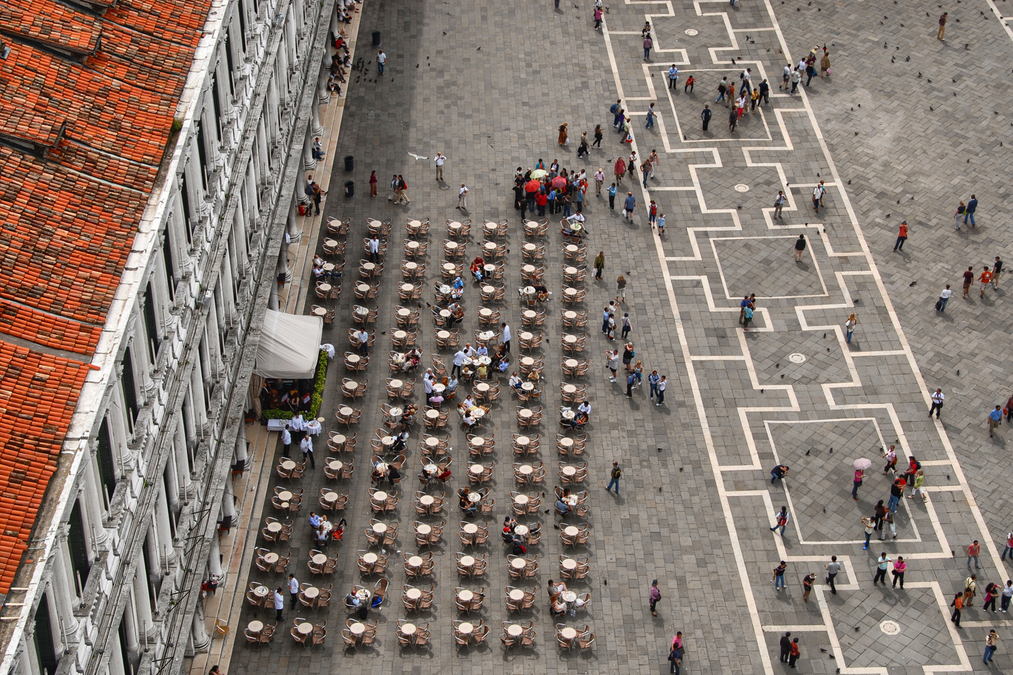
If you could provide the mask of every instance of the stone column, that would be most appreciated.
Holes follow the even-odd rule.
[[[314,137],[319,137],[324,133],[324,129],[320,119],[320,104],[319,97],[315,96],[312,105],[312,129]],[[311,142],[311,148],[312,146],[312,140]]]
[[[108,537],[104,524],[106,514],[104,488],[98,479],[96,461],[93,455],[86,464],[82,489],[80,494],[82,519],[84,526],[93,539],[92,544],[89,548],[89,558],[98,545],[105,543]]]
[[[330,102],[331,94],[327,87],[329,76],[329,61],[325,59],[319,73],[317,87],[318,88],[317,97],[320,104],[327,104]]]
[[[304,144],[304,169],[308,171],[315,169],[317,165],[317,160],[313,158],[312,151],[312,135],[307,132]],[[316,121],[314,121],[315,125]]]
[[[139,632],[142,637],[145,646],[151,645],[155,638],[157,632],[152,620],[152,615],[146,569],[142,555],[138,560],[133,581],[133,595]]]
[[[211,637],[207,632],[205,624],[203,600],[198,598],[192,626],[192,636],[193,646],[196,652],[206,652],[211,644]],[[217,545],[213,546],[217,551]]]
[[[137,656],[140,652],[140,631],[137,624],[136,607],[136,596],[131,587],[130,597],[124,609],[123,617],[127,642],[126,647],[129,654]]]
[[[171,526],[168,501],[164,487],[160,487],[154,510],[154,524],[160,562],[170,563],[175,560],[176,555]]]
[[[53,566],[52,587],[58,610],[61,634],[61,640],[64,634],[71,635],[77,631],[78,622],[74,614],[75,607],[71,599],[80,597],[77,588],[69,558],[69,549],[67,545],[67,532],[61,527],[53,557]]]

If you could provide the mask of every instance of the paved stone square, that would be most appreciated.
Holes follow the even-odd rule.
[[[331,607],[307,618],[329,623],[323,646],[299,648],[288,635],[290,612],[273,644],[257,649],[237,638],[229,671],[324,673],[352,668],[376,673],[499,672],[665,672],[667,648],[676,630],[685,635],[684,673],[790,673],[778,660],[778,637],[787,630],[801,639],[800,672],[920,673],[1011,669],[1012,642],[1003,641],[991,667],[980,662],[989,627],[1010,639],[1010,619],[984,611],[979,596],[955,629],[947,606],[967,575],[963,550],[973,538],[983,541],[978,589],[1011,576],[999,556],[1012,522],[1004,425],[990,441],[983,424],[988,409],[1007,400],[1010,355],[1005,279],[985,297],[959,298],[960,273],[1006,255],[1013,120],[1007,106],[1012,34],[987,0],[936,7],[910,1],[784,2],[765,0],[612,3],[602,33],[592,30],[591,3],[503,3],[366,1],[356,55],[368,63],[353,77],[335,157],[354,155],[355,172],[333,174],[326,215],[351,220],[344,290],[324,339],[345,352],[354,276],[367,218],[391,219],[393,230],[376,308],[380,311],[352,479],[339,485],[348,494],[347,525]],[[433,630],[428,650],[401,649],[396,641],[405,552],[414,552],[412,493],[417,489],[418,433],[412,435],[396,514],[400,532],[388,574],[391,591],[373,648],[345,650],[339,634],[347,616],[339,599],[353,583],[367,583],[354,566],[369,520],[369,439],[379,426],[405,219],[431,218],[425,300],[430,302],[448,219],[472,219],[469,257],[482,240],[481,223],[509,219],[504,301],[496,305],[517,336],[522,235],[511,192],[513,169],[559,158],[562,167],[610,172],[616,156],[656,149],[663,158],[647,188],[625,178],[639,203],[632,221],[623,221],[589,190],[587,266],[598,249],[606,252],[605,280],[586,280],[590,369],[586,378],[592,410],[587,453],[591,540],[573,555],[590,560],[590,577],[573,588],[593,596],[588,610],[561,622],[592,629],[598,640],[590,653],[559,650],[544,592],[563,552],[550,503],[533,520],[542,523],[538,576],[521,584],[510,579],[497,531],[515,485],[509,441],[517,431],[514,396],[505,389],[484,427],[498,442],[491,491],[490,542],[475,549],[490,560],[485,580],[462,583],[455,570],[460,514],[452,497],[464,483],[467,441],[451,410],[450,436],[454,461],[443,545],[435,546],[434,606],[414,619]],[[547,496],[559,481],[555,437],[561,382],[562,242],[553,222],[547,236],[544,347],[542,450]],[[663,407],[607,378],[599,319],[620,271],[630,280],[623,309],[632,315],[637,359],[670,379]],[[898,538],[874,539],[866,552],[860,519],[890,494],[878,454],[889,443],[923,462],[929,499],[904,499],[897,513]],[[771,83],[771,102],[731,135],[715,89],[723,73],[736,81],[745,66]],[[462,649],[453,644],[454,588],[485,586],[485,608],[472,615],[492,627],[487,645]],[[791,97],[778,90],[782,66],[825,44],[831,52],[832,74]],[[877,556],[883,552],[909,561],[904,590],[871,586]],[[503,650],[498,640],[501,622],[518,618],[538,630],[534,648]],[[619,97],[635,116],[632,148],[611,131],[608,106]],[[511,616],[502,597],[507,584],[539,589],[535,610]],[[304,578],[310,545],[305,506],[290,544],[294,569]],[[972,192],[978,195],[977,227],[954,230],[951,214]],[[604,146],[582,161],[575,157],[580,132],[605,127]],[[753,329],[745,334],[737,323],[740,297],[752,291],[760,298]],[[391,173],[404,174],[412,203],[395,207],[384,198]],[[698,79],[694,93],[662,89],[669,64]],[[331,429],[344,367],[338,357],[322,409]],[[429,311],[422,305],[420,346],[448,361],[453,352],[437,349]],[[478,289],[467,283],[463,337],[477,329]],[[381,30],[388,71],[376,82],[375,51],[363,36]],[[644,206],[654,198],[667,218],[663,240],[650,230]],[[857,501],[851,499],[853,460],[873,459]],[[930,391],[939,386],[948,396],[940,422],[926,418]],[[784,538],[768,530],[780,505],[789,505],[793,519]],[[834,596],[822,580],[831,554],[844,564]],[[603,491],[613,458],[624,466],[619,497]],[[326,482],[319,467],[301,482],[311,505]],[[796,267],[790,245],[800,232],[810,240],[804,264]],[[658,579],[663,596],[656,618],[647,609],[650,580]],[[959,291],[942,314],[932,308],[945,282]],[[650,20],[656,47],[645,64],[640,30]],[[814,214],[809,195],[820,180],[826,181],[825,208]],[[787,591],[774,591],[771,569],[787,560]],[[892,252],[899,222],[907,219],[911,234],[902,252]],[[769,470],[778,461],[793,467],[787,480],[771,485]],[[852,310],[860,321],[851,343],[845,342],[843,323]],[[771,217],[778,189],[790,196],[781,220]],[[237,585],[272,580],[251,565]],[[430,159],[439,150],[449,157],[440,183]],[[467,213],[454,210],[461,182],[470,188]],[[804,604],[801,579],[816,572],[817,588]],[[716,112],[706,135],[698,125],[705,102]],[[936,19],[948,10],[947,40],[936,41]],[[661,116],[654,130],[643,129],[651,100]],[[570,146],[556,145],[556,127],[569,122]],[[367,176],[376,169],[381,196],[369,198]],[[335,199],[348,179],[357,182],[354,199]]]

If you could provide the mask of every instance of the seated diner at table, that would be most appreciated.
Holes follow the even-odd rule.
[[[471,263],[470,270],[476,281],[481,282],[484,278],[484,269],[485,261],[481,256],[477,256]]]
[[[469,487],[465,486],[458,490],[459,500],[459,506],[467,516],[471,516],[475,515],[479,501],[470,499],[472,494],[476,494]]]

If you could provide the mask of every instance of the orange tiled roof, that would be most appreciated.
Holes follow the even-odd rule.
[[[96,14],[53,0],[9,0],[0,7],[0,29],[11,52],[0,64],[0,207],[0,525],[0,593],[8,593],[57,460],[92,356],[158,171],[178,103],[210,6],[210,0],[118,0],[88,0]],[[80,363],[51,355],[45,347],[83,355]]]
[[[8,592],[32,532],[35,517],[56,467],[65,434],[69,426],[88,369],[87,365],[0,342],[0,592]]]

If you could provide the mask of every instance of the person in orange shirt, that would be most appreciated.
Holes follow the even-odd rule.
[[[899,231],[897,239],[893,250],[895,251],[902,250],[908,234],[908,227],[906,221],[903,221],[899,227]]]
[[[990,285],[992,278],[992,273],[987,266],[985,266],[979,278],[981,285],[981,290],[980,297],[983,299],[985,296],[985,289]]]

